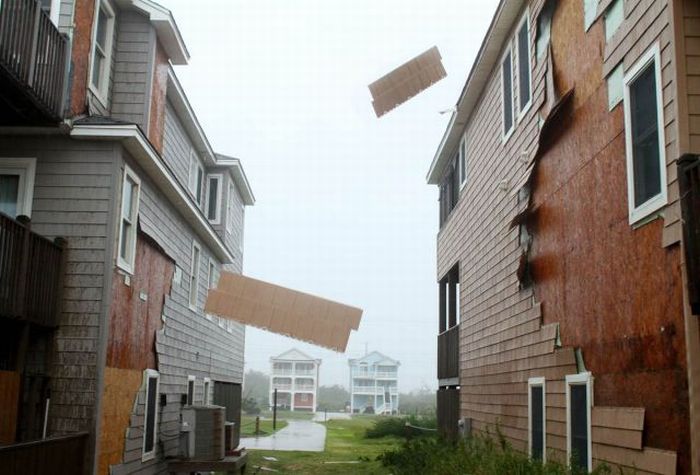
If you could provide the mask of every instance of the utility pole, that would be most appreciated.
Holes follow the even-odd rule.
[[[274,390],[273,404],[274,402],[273,409],[273,431],[277,430],[276,429],[277,413],[277,402],[278,390],[276,387]]]

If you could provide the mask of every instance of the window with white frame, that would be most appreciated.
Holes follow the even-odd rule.
[[[115,16],[114,11],[108,0],[97,0],[94,22],[91,61],[90,86],[93,91],[103,103],[107,102],[109,79],[109,74],[111,65],[112,47],[114,32]]]
[[[203,405],[207,406],[208,404],[209,406],[210,398],[210,382],[211,382],[210,378],[204,378],[203,391]]]
[[[121,214],[118,249],[118,266],[125,271],[133,274],[136,248],[137,219],[139,206],[140,192],[140,180],[133,170],[125,165],[122,192]]]
[[[151,369],[144,370],[145,389],[146,395],[144,419],[144,431],[142,453],[142,460],[148,460],[155,457],[155,451],[157,440],[158,408],[157,404],[159,389],[159,373]]]
[[[36,158],[3,158],[0,162],[0,212],[12,218],[22,215],[30,217],[31,215],[36,164]]]
[[[529,14],[526,13],[518,28],[516,37],[518,61],[518,100],[520,116],[526,113],[531,104],[531,62],[530,39],[530,27]]]
[[[197,243],[193,241],[191,257],[190,282],[189,297],[189,304],[192,309],[196,309],[198,299],[199,283],[199,275],[201,259],[201,248]]]
[[[591,408],[593,404],[592,395],[592,375],[588,372],[566,376],[567,456],[573,466],[590,471],[592,467],[591,418]]]
[[[467,178],[467,160],[466,137],[466,132],[465,132],[460,142],[459,151],[458,166],[460,185],[460,190],[466,184]]]
[[[513,89],[512,53],[512,52],[510,45],[502,59],[501,64],[502,96],[502,134],[504,142],[509,138],[514,128],[514,112]]]
[[[213,224],[220,224],[221,214],[220,209],[222,190],[221,188],[223,177],[220,173],[213,175],[208,175],[207,180],[207,187],[206,212],[208,220]]]
[[[629,216],[630,224],[636,223],[657,211],[667,203],[666,170],[663,107],[661,80],[660,53],[659,45],[655,44],[650,50],[646,52],[624,76],[624,100]]]
[[[216,283],[216,266],[215,262],[211,259],[209,261],[208,271],[207,288],[208,290],[212,289],[215,287]]]
[[[233,232],[234,210],[235,205],[234,200],[235,187],[234,187],[233,183],[229,183],[228,191],[227,204],[227,215],[226,219],[227,221],[226,226],[228,234]]]
[[[194,150],[193,148],[190,152],[190,163],[188,187],[198,205],[202,204],[204,181],[204,169],[201,161]]]
[[[189,405],[193,405],[194,401],[195,387],[196,377],[192,375],[189,375],[188,378],[187,389],[186,404]]]
[[[604,15],[605,27],[606,41],[610,41],[618,30],[624,19],[624,7],[623,0],[614,0],[608,7]]]
[[[545,380],[542,376],[528,379],[528,397],[529,415],[528,419],[529,437],[529,453],[531,458],[537,460],[546,461],[546,421]]]

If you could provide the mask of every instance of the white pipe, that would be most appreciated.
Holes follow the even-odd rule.
[[[50,398],[47,398],[45,404],[45,410],[43,428],[42,435],[42,439],[45,439],[47,433],[48,415],[50,402]]]

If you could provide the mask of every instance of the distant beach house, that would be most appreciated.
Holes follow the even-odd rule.
[[[356,413],[372,412],[378,414],[390,414],[398,412],[399,405],[398,386],[398,369],[400,362],[390,358],[377,351],[373,351],[362,358],[349,360],[350,374],[351,412]]]
[[[317,395],[319,368],[322,360],[313,358],[296,349],[291,349],[271,359],[270,392],[269,398],[270,406],[274,406],[274,392],[277,388],[277,406],[295,411],[308,411],[315,412],[317,404]]]

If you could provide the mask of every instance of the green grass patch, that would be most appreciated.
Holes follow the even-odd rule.
[[[257,435],[255,431],[256,427],[255,421],[256,417],[252,416],[244,415],[241,421],[241,437],[266,436],[273,434],[275,432],[280,430],[289,424],[284,420],[277,420],[276,429],[273,429],[273,423],[272,419],[263,419],[261,416],[259,427],[260,431]]]
[[[392,473],[376,459],[381,453],[400,447],[401,439],[392,436],[374,439],[365,439],[365,431],[373,425],[377,417],[364,417],[347,420],[332,420],[324,423],[327,429],[326,446],[323,452],[260,451],[250,449],[248,467],[251,472],[255,473],[254,466],[262,466],[278,470],[282,474],[341,474],[384,475]],[[264,461],[263,456],[271,456],[277,458],[278,462]],[[324,463],[325,462],[359,462],[350,464]]]
[[[277,410],[277,420],[311,420],[314,415],[312,412],[300,411],[295,412],[286,410]],[[265,410],[258,414],[262,417],[272,419],[273,415],[272,411]]]

